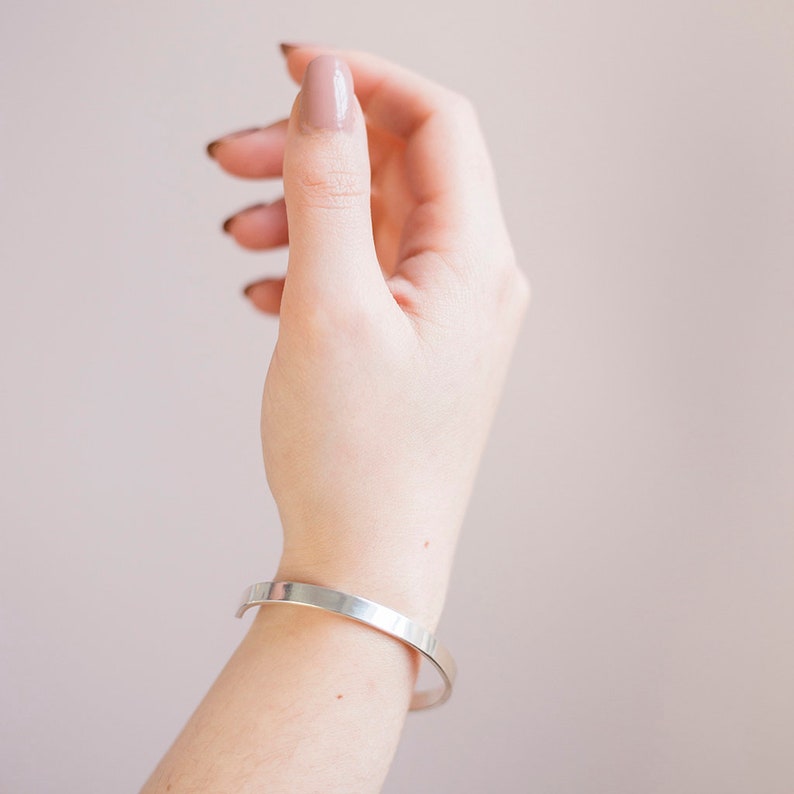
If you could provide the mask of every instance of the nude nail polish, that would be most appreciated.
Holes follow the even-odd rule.
[[[344,130],[349,132],[353,129],[354,115],[354,99],[352,75],[347,65],[334,55],[326,54],[318,57],[310,62],[305,72],[301,89],[299,118],[302,129],[308,132],[314,130]]]

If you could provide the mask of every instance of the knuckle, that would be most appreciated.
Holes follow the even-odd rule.
[[[301,203],[311,208],[328,209],[344,209],[359,205],[364,201],[369,201],[369,185],[362,179],[361,175],[352,170],[336,166],[331,168],[317,168],[302,173],[297,180],[297,186]]]
[[[515,268],[515,292],[517,300],[522,311],[528,307],[532,299],[532,287],[529,278],[520,270]]]
[[[497,301],[497,310],[509,314],[517,313],[522,316],[528,306],[531,299],[531,286],[528,277],[512,262],[501,271],[501,276],[498,281],[496,301]]]
[[[447,112],[454,118],[458,120],[469,121],[476,121],[478,117],[475,106],[469,97],[459,92],[450,90],[447,94],[446,101]]]

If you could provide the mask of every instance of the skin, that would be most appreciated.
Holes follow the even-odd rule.
[[[259,251],[289,244],[287,277],[264,278],[246,288],[247,299],[260,311],[279,316],[279,335],[265,382],[261,428],[266,475],[282,519],[285,549],[274,577],[329,586],[376,600],[435,630],[443,607],[458,533],[516,337],[529,300],[529,285],[518,268],[500,209],[491,165],[473,107],[467,99],[396,65],[365,53],[297,45],[287,52],[288,73],[300,84],[311,60],[331,51],[350,66],[357,96],[351,131],[308,129],[299,123],[300,96],[288,118],[247,134],[231,134],[212,146],[213,157],[226,173],[251,179],[283,178],[285,200],[245,210],[226,224],[239,245]],[[381,788],[398,743],[419,664],[415,654],[400,643],[366,626],[317,610],[281,605],[260,608],[245,638],[142,790],[147,793],[216,791],[375,792]]]

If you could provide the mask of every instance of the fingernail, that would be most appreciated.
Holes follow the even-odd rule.
[[[326,54],[316,58],[309,63],[303,78],[300,100],[300,122],[304,130],[318,129],[323,130],[352,130],[354,97],[352,76],[347,65],[334,55]]]
[[[266,207],[267,203],[261,202],[247,207],[235,213],[227,218],[222,225],[222,229],[226,234],[231,233],[231,228],[235,220],[242,215],[248,212],[258,209]]]
[[[294,42],[281,42],[279,45],[281,51],[286,58],[293,50],[297,49],[310,47],[324,49],[332,49],[327,46],[318,43],[302,42],[298,43]]]
[[[209,157],[214,158],[217,148],[225,142],[257,132],[261,130],[261,127],[254,127],[234,132],[212,141],[207,145],[206,150]]]

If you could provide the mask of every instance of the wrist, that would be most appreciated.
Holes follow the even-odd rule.
[[[337,555],[330,559],[304,553],[296,553],[285,550],[274,577],[275,581],[294,581],[323,586],[366,598],[399,612],[432,632],[436,630],[442,612],[448,586],[450,565],[428,555],[409,558],[395,556],[390,559],[375,559],[363,555],[355,560]]]

